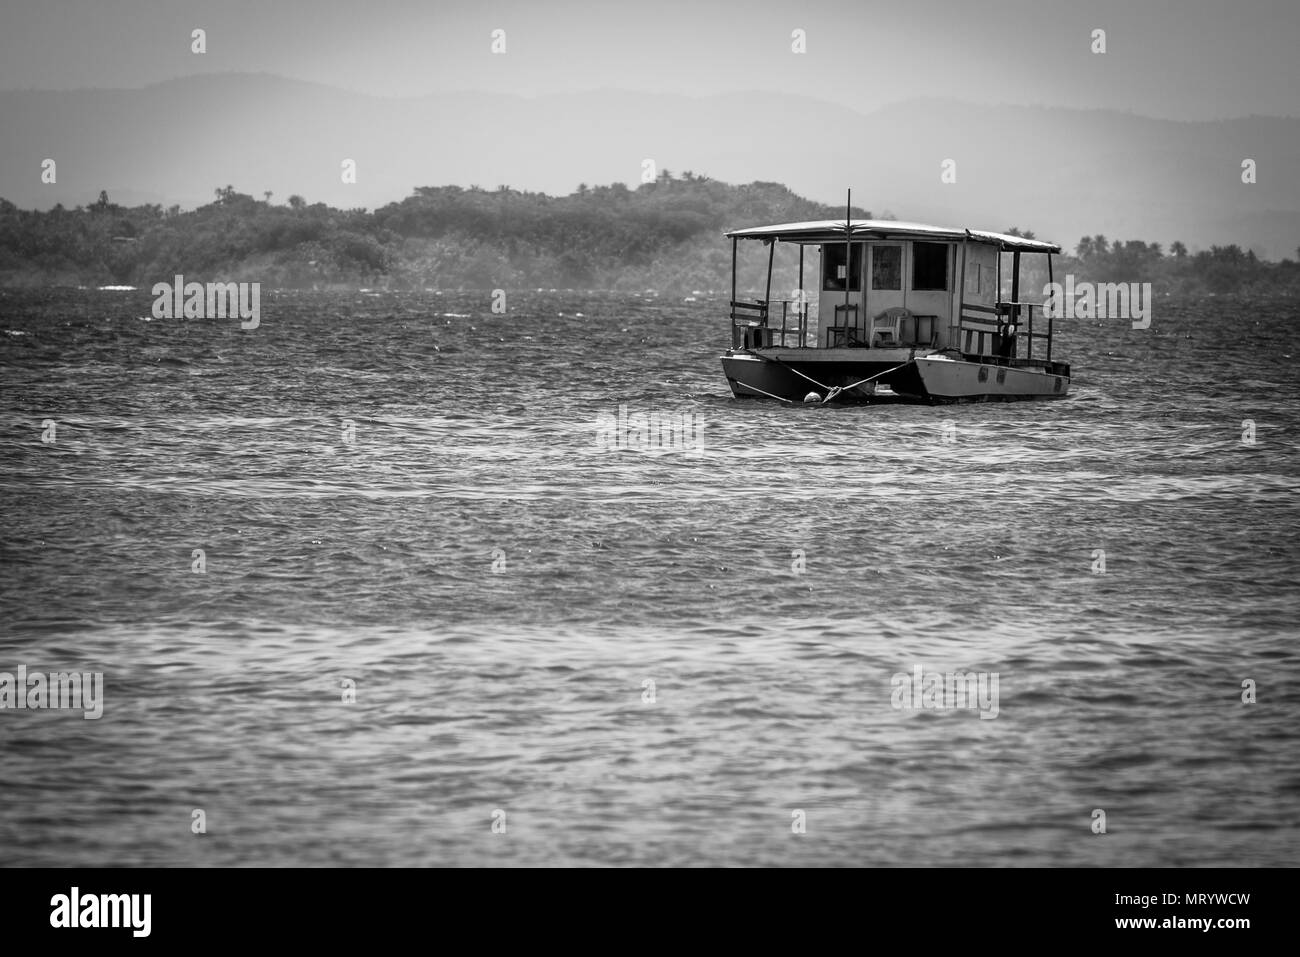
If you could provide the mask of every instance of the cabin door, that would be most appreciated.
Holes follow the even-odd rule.
[[[869,280],[866,307],[868,325],[871,318],[890,308],[905,306],[903,285],[905,248],[903,243],[870,243],[869,247],[867,275]]]
[[[826,243],[821,248],[822,276],[819,311],[823,345],[827,347],[848,346],[865,342],[867,322],[863,305],[863,268],[865,257],[864,243],[854,242],[849,250],[844,243]]]

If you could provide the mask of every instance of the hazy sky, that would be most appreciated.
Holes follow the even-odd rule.
[[[6,0],[0,16],[0,90],[135,87],[197,72],[267,72],[389,97],[466,90],[539,94],[609,88],[704,95],[739,90],[777,90],[811,95],[863,110],[914,96],[955,96],[980,102],[1115,108],[1170,119],[1210,119],[1256,114],[1294,116],[1300,113],[1300,0],[921,0],[822,2],[815,0],[424,0],[202,0]],[[205,28],[209,51],[200,57],[190,53],[190,30]],[[1095,55],[1089,50],[1093,28],[1107,30],[1107,54]],[[506,30],[507,54],[490,53],[492,30]],[[807,54],[791,53],[791,30],[806,31]]]

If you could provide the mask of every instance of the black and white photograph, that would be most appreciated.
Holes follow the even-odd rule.
[[[1290,0],[660,0],[654,3],[576,0],[111,0],[13,1],[0,10],[0,864],[11,880],[56,868],[56,893],[22,922],[128,941],[181,914],[102,875],[207,872],[222,887],[292,868],[343,889],[415,869],[856,869],[865,881],[924,881],[913,873],[992,868],[1043,887],[1076,873],[1159,872],[1071,907],[1116,939],[1173,928],[1232,948],[1252,939],[1246,876],[1300,862],[1300,6]]]

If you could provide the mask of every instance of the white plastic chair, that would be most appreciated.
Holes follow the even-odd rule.
[[[875,348],[882,347],[881,336],[887,333],[889,345],[897,345],[901,339],[901,324],[903,319],[912,317],[911,311],[903,307],[891,307],[874,316],[871,322],[869,339],[870,347]]]

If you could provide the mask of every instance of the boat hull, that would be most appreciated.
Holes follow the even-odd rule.
[[[901,399],[934,403],[997,401],[1064,397],[1071,383],[1068,364],[995,359],[991,357],[957,356],[930,350],[872,349],[868,358],[861,349],[830,349],[808,350],[773,349],[748,351],[732,350],[720,358],[734,396],[799,401],[816,392],[818,402],[830,394],[832,401],[869,401],[879,397],[876,386],[883,385]]]

